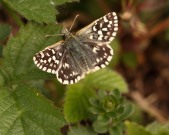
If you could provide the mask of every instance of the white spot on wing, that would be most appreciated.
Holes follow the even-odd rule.
[[[59,64],[59,60],[55,60],[56,63]]]
[[[105,64],[108,65],[110,63],[106,61]]]
[[[114,19],[117,20],[117,16],[114,16]]]
[[[98,40],[102,40],[102,36],[103,37],[101,34],[98,38]]]
[[[118,23],[118,20],[114,20],[114,23]]]
[[[101,64],[101,67],[104,68],[106,66],[103,64]]]
[[[99,62],[100,61],[97,57],[96,61]]]
[[[117,31],[118,29],[118,27],[114,27],[114,31]]]
[[[90,35],[89,38],[92,39],[93,39],[93,35]]]
[[[43,67],[43,69],[45,72],[47,68],[45,67]]]
[[[55,74],[57,72],[54,70],[53,69],[51,73]]]
[[[109,20],[109,24],[112,24],[114,22],[110,21]]]
[[[73,84],[73,80],[70,80],[70,84]]]
[[[117,13],[113,12],[113,16],[116,16],[116,14]]]
[[[97,31],[96,27],[94,25],[93,27],[93,31]]]
[[[100,30],[99,29],[98,34],[102,35],[102,31]]]
[[[80,76],[78,76],[77,78],[78,82],[80,80]]]
[[[110,56],[106,59],[109,61],[111,61],[112,57],[113,56]]]
[[[113,25],[117,27],[119,25],[116,23]]]
[[[116,32],[114,32],[113,31],[112,36],[116,36]]]
[[[106,16],[103,17],[103,18],[105,22],[108,22],[108,20]]]
[[[47,72],[51,72],[51,69],[48,69]]]
[[[70,81],[66,80],[65,79],[64,84],[69,84],[69,82]]]
[[[93,69],[95,70],[99,70],[100,68],[101,67],[97,66]]]
[[[38,63],[37,66],[38,68],[40,65],[40,63]]]
[[[35,60],[34,59],[34,63],[37,64],[39,62]]]
[[[94,53],[96,53],[98,49],[99,48],[94,47],[93,50]]]
[[[106,28],[102,28],[103,31],[108,31],[108,29]]]
[[[49,58],[48,60],[49,64],[51,62],[51,58]]]

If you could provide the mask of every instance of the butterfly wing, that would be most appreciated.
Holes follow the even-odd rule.
[[[107,44],[111,42],[114,38],[116,35],[118,28],[118,21],[117,16],[115,12],[110,12],[112,13],[109,13],[102,17],[96,20],[87,26],[77,32],[76,34],[82,40],[87,41],[85,40],[90,40],[90,41],[98,43],[98,45],[102,45],[102,43],[106,43]]]
[[[95,55],[96,60],[93,63],[94,69],[90,69],[94,71],[104,67],[107,65],[108,65],[112,58],[113,52],[112,48],[109,45],[110,41],[111,43],[112,41],[116,35],[118,28],[118,23],[117,16],[115,12],[111,12],[100,18],[95,21],[82,29],[75,34],[80,38],[80,41],[85,45],[91,46],[90,47],[91,49]]]
[[[62,44],[64,44],[64,41],[61,41],[51,46],[46,47],[45,49],[35,54],[35,57],[34,55],[33,60],[36,66],[40,69],[49,73],[51,73],[56,74],[56,73],[59,68],[60,63],[62,59],[62,55],[64,54],[64,50]]]
[[[83,76],[83,74],[82,69],[81,69],[77,59],[75,58],[78,56],[74,56],[74,54],[70,50],[65,48],[66,45],[64,41],[61,41],[53,45],[49,46],[43,50],[35,54],[35,55],[33,58],[33,60],[36,66],[40,69],[49,73],[57,74],[56,75],[58,80],[63,84],[71,84],[75,83],[85,76]]]
[[[73,84],[77,82],[84,77],[84,74],[82,70],[80,64],[79,66],[79,62],[77,58],[77,57],[68,50],[67,51],[65,55],[64,55],[62,59],[62,64],[61,62],[60,67],[57,73],[56,74],[57,78],[59,81],[60,82],[63,84]]]
[[[113,50],[111,48],[108,44],[113,40],[118,28],[118,23],[116,13],[112,12],[95,21],[87,26],[76,33],[75,37],[71,36],[71,42],[69,38],[65,41],[61,41],[53,45],[48,47],[36,54],[33,58],[35,65],[40,69],[47,72],[51,73],[56,74],[57,78],[61,83],[66,84],[72,84],[77,82],[84,77],[84,75],[90,71],[94,71],[104,67],[109,63],[111,59],[113,54]],[[71,51],[71,47],[73,48]]]
[[[89,47],[90,45],[90,47],[93,52],[95,56],[95,60],[93,62],[93,69],[92,67],[91,71],[95,71],[99,69],[103,68],[108,65],[112,58],[113,52],[112,48],[108,45],[106,43],[102,43],[102,45],[98,45],[97,43],[88,41],[84,41],[83,44],[87,44]]]

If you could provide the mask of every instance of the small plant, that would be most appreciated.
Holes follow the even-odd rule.
[[[93,124],[93,127],[96,132],[100,133],[104,133],[108,132],[112,135],[114,134],[117,135],[122,135],[123,125],[123,121],[131,114],[132,110],[132,105],[125,101],[125,100],[121,95],[119,91],[117,90],[115,90],[108,92],[101,90],[98,92],[98,96],[94,98],[90,98],[90,103],[91,105],[90,110],[92,113],[92,114],[96,115],[96,119]]]

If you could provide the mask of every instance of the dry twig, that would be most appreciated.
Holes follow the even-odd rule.
[[[138,106],[140,107],[145,111],[154,117],[155,117],[155,119],[161,123],[167,123],[168,119],[164,116],[162,114],[157,108],[151,105],[150,104],[147,100],[143,98],[141,94],[138,92],[133,92],[132,91],[131,96],[136,103],[136,104],[140,105]]]

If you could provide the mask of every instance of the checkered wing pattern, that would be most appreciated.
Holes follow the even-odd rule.
[[[110,60],[112,59],[113,51],[109,44],[114,38],[118,29],[118,23],[117,16],[115,12],[111,12],[97,20],[80,30],[74,35],[70,34],[69,32],[65,33],[66,37],[67,37],[65,41],[61,41],[51,46],[50,46],[39,52],[33,57],[34,62],[37,67],[42,70],[51,73],[56,74],[56,76],[59,81],[60,82],[64,84],[73,84],[77,82],[81,79],[84,78],[85,74],[92,72],[105,67],[105,66],[109,64]]]
[[[99,69],[103,68],[107,66],[111,60],[112,59],[113,51],[111,47],[105,43],[102,43],[102,45],[98,45],[94,42],[86,42],[88,41],[84,42],[86,44],[90,46],[93,51],[93,52],[95,56],[95,62],[93,62],[93,66],[94,68],[90,71],[95,71]]]
[[[97,43],[97,45],[102,45],[103,42],[107,44],[111,42],[114,38],[116,35],[118,28],[118,20],[117,16],[115,12],[112,12],[98,19],[92,23],[80,30],[75,34],[78,35],[82,38],[80,39],[84,39],[84,41],[88,40]]]
[[[61,41],[57,43],[49,47],[48,47],[41,51],[35,54],[35,57],[34,55],[33,60],[36,66],[40,69],[49,73],[51,73],[56,74],[60,66],[62,58],[66,50],[64,50],[62,44],[64,44],[63,41]]]
[[[84,77],[84,76],[78,61],[77,60],[70,52],[67,52],[65,56],[64,54],[62,61],[62,64],[60,64],[60,67],[57,73],[56,74],[57,77],[59,81],[60,82],[64,84],[73,84],[77,82]]]
[[[113,55],[113,51],[109,44],[113,40],[116,35],[118,28],[118,21],[117,16],[115,12],[112,12],[98,19],[84,28],[77,32],[77,34],[81,40],[81,42],[90,46],[94,53],[96,57],[96,62],[94,65],[94,71],[106,67],[104,66],[108,65],[111,60]]]

